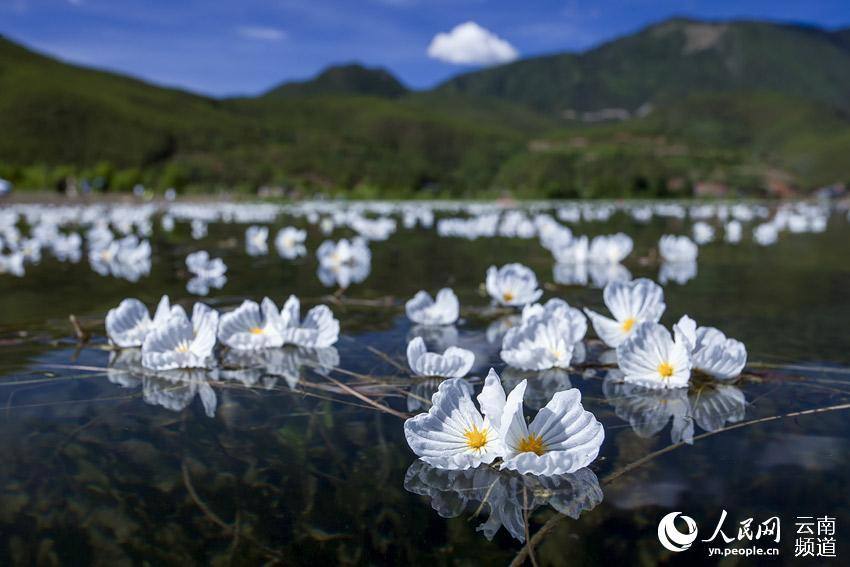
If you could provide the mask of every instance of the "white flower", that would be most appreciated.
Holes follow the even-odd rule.
[[[583,339],[586,333],[587,327],[587,320],[584,314],[579,310],[570,306],[567,302],[559,298],[552,298],[544,304],[537,303],[525,306],[522,311],[522,322],[525,323],[537,318],[563,320],[570,328],[570,333],[573,338],[573,342],[577,342]]]
[[[361,283],[368,275],[371,268],[371,253],[364,239],[358,237],[349,242],[346,238],[336,243],[327,240],[319,246],[316,253],[319,263],[318,277],[325,286],[338,285],[342,288],[346,288],[352,283]]]
[[[564,264],[583,264],[587,262],[589,251],[589,244],[587,236],[581,236],[568,241],[560,242],[557,246],[552,248],[552,252],[556,262]]]
[[[147,308],[140,300],[133,298],[124,299],[117,308],[109,309],[105,321],[106,332],[110,343],[121,348],[140,347],[153,326],[161,326],[165,324],[172,312],[168,296],[166,295],[161,298],[152,321]]]
[[[470,387],[461,377],[443,381],[432,398],[432,405],[428,412],[420,414],[405,421],[404,428],[406,440],[413,451],[422,460],[438,469],[462,470],[476,467],[483,463],[490,463],[502,453],[502,445],[496,428],[491,422],[491,408],[484,407],[482,400],[495,385],[485,383],[484,390],[478,398],[485,416],[480,413],[472,400]],[[492,408],[500,413],[500,409]]]
[[[227,268],[221,258],[211,259],[208,252],[203,250],[188,254],[185,261],[187,267],[190,272],[199,277],[209,280],[214,280],[223,276],[226,272]]]
[[[526,307],[523,311],[523,323],[508,330],[503,339],[501,357],[511,366],[525,370],[545,370],[553,368],[568,368],[571,362],[575,346],[584,336],[587,327],[585,318],[578,309],[571,308],[564,300],[555,299],[548,301],[545,307],[538,304]]]
[[[581,403],[581,393],[576,389],[557,392],[528,425],[523,414],[523,399],[527,383],[524,379],[507,396],[500,422],[499,433],[504,445],[502,468],[515,470],[521,474],[532,474],[546,476],[572,473],[590,464],[597,456],[604,438],[604,429],[592,414],[584,409]],[[491,371],[491,377],[499,378]]]
[[[666,307],[663,296],[663,289],[657,284],[647,279],[641,278],[630,282],[611,282],[604,288],[603,297],[605,304],[613,315],[614,319],[607,318],[589,309],[584,310],[590,319],[597,334],[608,346],[615,348],[628,338],[636,325],[645,321],[658,322]]]
[[[698,247],[691,239],[686,236],[663,235],[659,240],[659,251],[661,256],[664,261],[673,263],[680,262],[691,262],[697,259],[698,253]]]
[[[687,387],[692,367],[689,342],[684,339],[681,332],[677,331],[675,341],[667,329],[658,323],[644,322],[639,325],[628,339],[617,347],[618,365],[625,375],[623,380],[648,388],[670,388]]]
[[[675,328],[676,332],[681,335],[681,340],[689,345],[691,352],[692,366],[694,370],[699,370],[719,380],[730,380],[739,376],[746,364],[747,358],[746,346],[740,341],[726,337],[722,331],[712,327],[698,327],[693,319],[685,315],[680,319]]]
[[[283,338],[280,331],[281,327],[280,314],[274,302],[268,298],[264,298],[260,307],[255,301],[245,300],[237,309],[222,315],[218,331],[219,340],[228,347],[238,350],[253,350],[283,346]]]
[[[217,313],[211,309],[196,309],[197,322],[190,321],[185,312],[179,308],[173,309],[167,321],[163,324],[155,325],[145,339],[142,348],[142,365],[146,368],[158,371],[191,368],[209,368],[214,364],[213,351],[216,340]]]
[[[450,347],[441,354],[428,352],[422,337],[416,337],[407,346],[407,357],[410,367],[416,375],[433,377],[460,378],[467,375],[474,364],[475,356],[471,351],[456,347]]]
[[[16,252],[5,255],[0,254],[0,274],[9,274],[18,277],[22,277],[25,275],[24,262],[24,257],[20,252]]]
[[[300,300],[292,294],[282,308],[279,320],[279,332],[285,344],[291,344],[307,348],[328,348],[337,342],[340,328],[339,321],[335,319],[330,309],[324,305],[316,306],[309,310],[303,322],[300,319]]]
[[[406,302],[405,309],[408,318],[415,323],[423,325],[450,325],[456,322],[459,316],[459,302],[457,297],[451,289],[443,288],[437,293],[435,301],[426,291],[419,291],[413,298]]]
[[[306,248],[304,244],[306,237],[306,231],[297,229],[293,227],[285,227],[278,232],[275,239],[275,246],[280,257],[287,259],[293,259],[306,254]]]
[[[768,222],[756,226],[753,232],[753,237],[758,244],[764,246],[774,245],[778,239],[778,228],[773,224]]]
[[[191,221],[191,235],[193,239],[198,240],[205,237],[208,232],[207,224],[203,221],[199,219],[195,219]]]
[[[630,236],[623,233],[618,233],[613,235],[605,235],[594,237],[591,242],[588,254],[588,261],[592,263],[606,263],[617,264],[623,261],[631,252],[633,248],[633,242]]]
[[[246,253],[252,256],[265,255],[268,251],[268,247],[267,242],[269,230],[268,227],[250,226],[246,231]]]
[[[725,237],[726,242],[734,244],[740,242],[742,235],[742,225],[740,221],[736,220],[732,220],[725,225]]]
[[[512,263],[498,268],[491,266],[488,270],[486,276],[486,289],[490,296],[498,303],[505,306],[523,306],[538,300],[543,292],[538,287],[538,281],[533,271],[520,263]]]
[[[693,234],[695,242],[699,245],[707,244],[713,240],[715,232],[713,227],[704,221],[699,221],[694,224],[693,229]]]

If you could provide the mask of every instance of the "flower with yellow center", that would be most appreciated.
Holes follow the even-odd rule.
[[[610,347],[615,348],[630,338],[640,324],[647,322],[658,322],[665,309],[663,289],[653,281],[643,278],[628,282],[620,282],[616,281],[608,283],[603,292],[603,301],[613,317],[607,317],[589,309],[584,309],[592,323],[597,335]]]
[[[497,387],[503,398],[504,394],[500,384],[495,385],[486,383],[478,399],[483,411],[489,417],[484,417],[472,400],[472,387],[463,378],[451,378],[441,383],[432,398],[432,405],[427,413],[422,413],[406,421],[404,425],[405,437],[413,452],[422,460],[438,469],[463,470],[493,462],[502,452],[502,444],[496,429],[490,420],[500,417],[501,405],[487,405],[486,399],[499,397],[492,389]]]
[[[534,433],[530,433],[526,436],[521,438],[517,446],[517,451],[521,453],[526,452],[534,453],[538,456],[542,456],[546,451],[546,449],[541,436]]]
[[[595,459],[604,438],[604,429],[592,414],[582,407],[580,390],[573,389],[557,392],[530,423],[526,423],[523,401],[528,382],[524,379],[507,395],[500,421],[500,434],[505,447],[502,468],[516,471],[521,474],[533,474],[547,476],[573,473],[586,466]]]
[[[647,388],[678,388],[687,387],[690,377],[692,362],[690,344],[685,336],[677,331],[675,339],[665,327],[657,323],[642,322],[636,326],[627,340],[617,347],[617,360],[625,382],[634,384]]]
[[[254,327],[250,329],[250,333],[254,335],[259,335],[263,333],[264,332],[263,328],[258,327]]]
[[[477,451],[483,448],[487,443],[488,439],[488,435],[486,430],[479,429],[475,424],[472,427],[464,432],[464,436],[466,439],[466,443],[469,448]]]

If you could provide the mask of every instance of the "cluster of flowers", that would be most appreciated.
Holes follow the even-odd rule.
[[[302,321],[300,314],[300,302],[296,296],[290,296],[280,311],[270,298],[265,298],[261,304],[247,300],[234,310],[221,315],[215,310],[200,302],[195,304],[190,318],[180,305],[171,305],[168,296],[162,297],[152,319],[144,304],[136,299],[126,299],[108,313],[105,321],[108,338],[113,345],[122,348],[141,347],[141,366],[152,371],[216,367],[215,349],[217,341],[234,351],[258,351],[291,345],[312,349],[330,348],[339,338],[339,323],[327,306],[319,305],[309,310]]]
[[[422,460],[439,469],[466,469],[501,459],[501,467],[525,474],[550,475],[568,474],[587,466],[597,455],[604,436],[601,424],[582,407],[580,391],[573,389],[557,392],[528,426],[522,410],[527,381],[522,379],[507,396],[500,377],[492,368],[478,398],[480,412],[472,401],[472,387],[463,379],[473,366],[474,354],[462,348],[450,347],[442,354],[427,352],[423,339],[416,337],[407,345],[408,363],[416,375],[446,379],[433,396],[430,410],[405,422],[405,432],[409,445]],[[739,376],[747,362],[746,346],[712,327],[700,327],[686,314],[675,324],[673,335],[658,322],[666,308],[661,286],[645,278],[627,282],[611,282],[604,288],[603,299],[613,318],[585,309],[599,338],[614,351],[625,382],[649,389],[687,388],[694,370],[720,381],[729,381]],[[588,328],[586,315],[558,297],[543,304],[535,303],[542,295],[533,272],[522,264],[511,264],[489,268],[485,286],[495,304],[523,308],[520,320],[503,336],[501,357],[510,367],[533,371],[570,368],[576,352],[583,351],[582,342]],[[434,299],[422,290],[405,305],[409,319],[424,325],[450,325],[457,320],[460,304],[451,289],[442,289]]]

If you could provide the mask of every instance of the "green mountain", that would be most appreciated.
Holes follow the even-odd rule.
[[[231,113],[222,110],[223,102],[173,89],[164,88],[115,74],[73,66],[33,52],[0,37],[0,132],[0,160],[17,164],[50,163],[88,164],[98,160],[110,160],[120,164],[143,166],[160,162],[174,155],[178,147],[187,149],[234,144],[257,138],[258,130],[255,125],[247,124]]]
[[[531,197],[686,196],[701,181],[724,186],[731,192],[759,195],[769,190],[805,189],[850,179],[850,30],[827,31],[810,27],[751,22],[698,22],[676,18],[581,53],[538,57],[455,77],[432,91],[410,92],[387,71],[353,64],[329,68],[309,81],[283,84],[256,98],[216,99],[158,86],[127,77],[66,64],[0,38],[0,177],[11,179],[20,188],[43,188],[81,179],[111,190],[124,190],[140,182],[152,187],[205,191],[217,188],[253,190],[265,184],[301,191],[368,196],[466,196],[508,193]]]
[[[407,93],[408,89],[386,70],[378,68],[368,68],[358,64],[347,64],[328,68],[312,79],[304,82],[291,82],[285,83],[271,90],[263,96],[269,97],[288,96],[323,95],[336,94],[343,95],[350,94],[394,98],[399,97]]]
[[[812,27],[754,22],[709,22],[675,19],[651,26],[641,31],[579,54],[560,54],[521,60],[514,63],[459,76],[440,86],[445,91],[497,98],[529,106],[543,112],[571,116],[573,112],[592,112],[607,109],[622,109],[632,114],[646,105],[663,106],[695,92],[725,93],[747,91],[768,91],[807,99],[850,110],[850,50],[842,38],[847,38],[847,31],[833,33]]]

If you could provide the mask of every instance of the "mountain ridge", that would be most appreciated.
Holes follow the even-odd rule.
[[[308,80],[283,83],[256,97],[214,98],[101,70],[69,65],[0,37],[0,175],[23,187],[63,186],[67,179],[99,179],[99,186],[122,190],[139,183],[157,187],[197,188],[233,187],[251,190],[263,185],[364,196],[471,196],[509,191],[521,196],[570,197],[683,196],[705,180],[736,192],[762,196],[778,184],[807,189],[826,183],[850,181],[850,107],[845,93],[850,92],[850,28],[830,31],[815,27],[758,22],[708,22],[678,18],[661,22],[578,54],[553,54],[459,75],[432,90],[411,91],[386,70],[355,64],[332,66]]]

